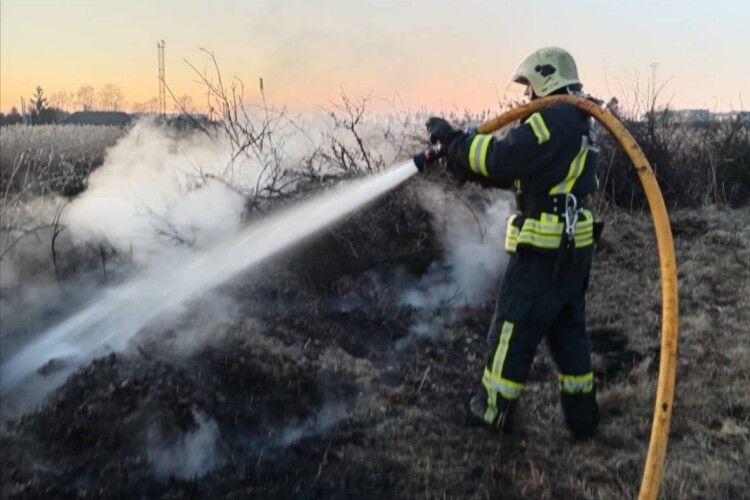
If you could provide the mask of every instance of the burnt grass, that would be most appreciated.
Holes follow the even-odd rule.
[[[168,344],[151,337],[127,352],[104,356],[79,369],[34,411],[3,420],[0,432],[2,498],[320,498],[418,498],[445,497],[492,498],[619,498],[636,496],[648,443],[659,353],[660,291],[655,241],[647,214],[603,208],[608,224],[597,250],[589,297],[588,324],[594,347],[594,364],[603,418],[599,434],[588,442],[574,442],[565,431],[557,398],[555,370],[545,346],[540,347],[522,401],[519,432],[508,437],[468,424],[464,404],[479,382],[493,297],[471,307],[445,306],[446,310],[420,310],[400,304],[397,289],[382,285],[388,270],[398,268],[418,278],[443,254],[427,214],[413,199],[420,182],[414,181],[338,226],[269,264],[262,272],[241,277],[223,288],[241,305],[242,313],[222,339],[180,358],[170,354]],[[680,273],[681,339],[677,393],[663,491],[663,498],[750,498],[750,331],[750,209],[703,209],[672,213]],[[193,452],[211,454],[211,466],[195,477],[155,474],[152,452],[156,435],[160,445],[175,444],[208,421],[218,428],[214,445]],[[409,328],[426,314],[446,318],[433,338],[414,336]]]

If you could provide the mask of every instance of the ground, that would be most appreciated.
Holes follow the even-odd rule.
[[[393,222],[360,213],[354,221],[285,258],[290,270],[277,280],[250,276],[226,287],[247,311],[227,328],[225,340],[175,360],[159,342],[98,359],[78,371],[33,412],[3,420],[0,435],[3,498],[71,497],[336,498],[634,498],[637,494],[649,438],[659,352],[660,284],[653,231],[646,213],[603,209],[608,224],[596,253],[587,311],[602,418],[599,433],[590,441],[574,442],[564,429],[552,363],[545,346],[540,348],[522,399],[520,430],[508,437],[468,424],[463,404],[480,379],[492,301],[455,310],[435,338],[408,335],[418,310],[400,304],[374,277],[386,267],[397,264],[422,273],[439,252],[432,243],[413,239],[429,232],[426,214],[403,208],[391,197],[385,200],[404,220],[397,238]],[[664,498],[750,498],[750,209],[707,208],[672,212],[680,282],[680,341],[677,391],[662,493]],[[372,250],[386,241],[395,261],[379,262]],[[347,267],[339,271],[330,271],[348,250]],[[313,269],[299,264],[301,255],[321,265]]]

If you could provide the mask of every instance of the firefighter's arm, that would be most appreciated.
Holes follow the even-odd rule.
[[[548,164],[558,152],[563,141],[563,135],[556,113],[543,111],[533,114],[500,140],[490,135],[478,134],[463,136],[452,142],[449,149],[449,157],[455,168],[465,170],[467,179],[479,182],[483,179],[497,184],[501,187],[509,186],[515,179],[526,179],[536,174],[538,170]]]

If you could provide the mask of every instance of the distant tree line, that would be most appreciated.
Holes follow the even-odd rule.
[[[6,115],[0,112],[0,126],[20,124],[24,122],[23,116],[19,113],[17,107],[13,106],[10,112]]]
[[[123,92],[116,84],[106,84],[97,91],[90,85],[81,86],[76,93],[62,91],[55,93],[48,97],[41,86],[37,86],[32,96],[28,101],[23,103],[24,108],[19,112],[18,108],[13,106],[8,114],[0,113],[0,126],[24,123],[32,125],[39,125],[61,123],[73,111],[120,111],[124,108],[125,102]]]
[[[92,85],[82,85],[77,92],[60,91],[52,94],[48,97],[41,86],[37,86],[32,97],[25,102],[21,110],[13,106],[8,114],[0,113],[0,126],[19,124],[24,124],[36,125],[62,123],[68,115],[76,111],[124,111],[126,103],[122,90],[116,84],[106,84],[97,90]],[[159,112],[159,103],[157,98],[153,98],[146,101],[133,103],[130,107],[133,114],[154,114]],[[176,114],[194,113],[195,109],[191,97],[187,95],[174,99],[173,110]]]

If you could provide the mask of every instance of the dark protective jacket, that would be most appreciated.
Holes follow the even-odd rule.
[[[505,247],[510,252],[527,247],[545,252],[558,249],[562,242],[565,225],[563,220],[567,194],[574,194],[576,201],[575,248],[583,248],[593,245],[593,217],[590,211],[580,208],[586,196],[594,191],[598,184],[595,173],[598,150],[591,132],[590,119],[575,106],[559,103],[532,114],[502,139],[483,134],[464,136],[450,143],[449,154],[451,161],[458,163],[458,167],[471,173],[469,178],[479,181],[486,179],[498,186],[507,188],[514,187],[518,195],[519,212],[508,220]]]

